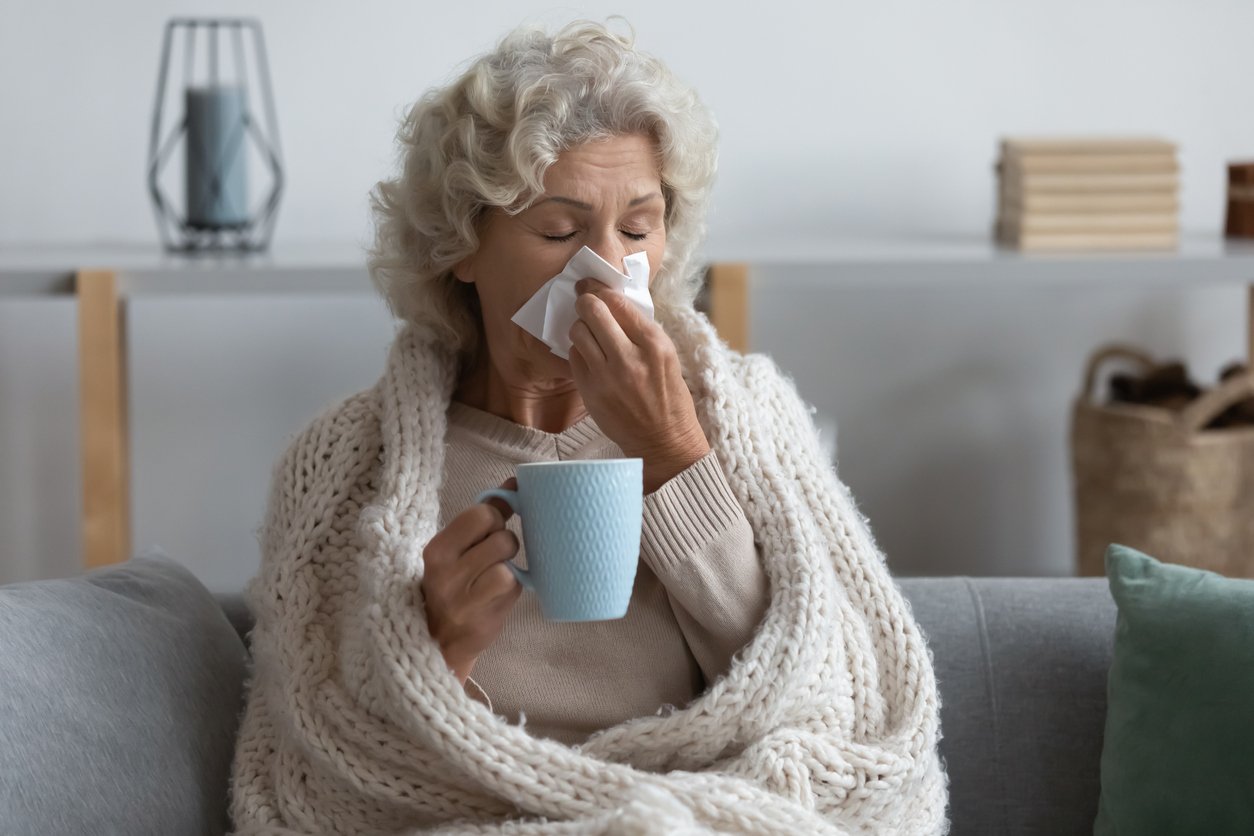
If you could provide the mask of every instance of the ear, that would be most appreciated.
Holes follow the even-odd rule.
[[[464,258],[453,266],[450,272],[458,281],[469,284],[475,283],[473,267],[475,262],[473,254]]]

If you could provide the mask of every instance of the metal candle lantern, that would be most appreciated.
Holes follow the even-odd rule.
[[[250,19],[173,19],[166,24],[148,159],[148,183],[163,244],[168,251],[264,250],[269,246],[284,181],[274,105],[260,23]],[[162,117],[173,54],[182,43],[183,112],[166,133]],[[185,199],[181,216],[160,185],[160,173],[181,144],[185,155]],[[268,191],[255,212],[249,213],[248,152],[250,141],[258,152],[269,181]],[[264,130],[250,108],[250,75],[258,82],[265,112]],[[195,71],[198,41],[207,41],[204,58],[205,72],[198,78]],[[222,41],[230,41],[229,64],[219,52]],[[252,57],[249,61],[244,41],[250,41]]]

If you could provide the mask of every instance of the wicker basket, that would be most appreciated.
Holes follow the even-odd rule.
[[[1073,406],[1070,440],[1076,504],[1078,569],[1081,575],[1104,575],[1104,552],[1110,543],[1122,543],[1165,561],[1207,569],[1233,577],[1254,577],[1254,427],[1201,429],[1231,405],[1254,395],[1254,374],[1235,375],[1178,411],[1126,403],[1099,404],[1096,393],[1099,370],[1110,361],[1130,363],[1142,371],[1154,367],[1153,359],[1135,348],[1113,345],[1096,350],[1088,362],[1081,392]]]

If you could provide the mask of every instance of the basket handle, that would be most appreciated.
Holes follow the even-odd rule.
[[[1177,419],[1180,430],[1190,434],[1197,432],[1232,405],[1244,399],[1254,397],[1254,374],[1246,373],[1231,377],[1215,388],[1208,391],[1181,411]]]
[[[1091,355],[1086,367],[1082,388],[1082,397],[1090,404],[1094,402],[1095,388],[1100,367],[1109,360],[1117,359],[1128,360],[1139,366],[1143,372],[1153,369],[1155,365],[1153,358],[1145,352],[1125,344],[1109,344],[1098,349]]]

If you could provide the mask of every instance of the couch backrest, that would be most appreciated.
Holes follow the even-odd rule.
[[[899,578],[900,585],[930,646],[940,694],[943,737],[939,745],[949,778],[952,832],[963,836],[1091,834],[1098,801],[1100,759],[1106,704],[1106,678],[1112,654],[1116,610],[1104,578]],[[251,616],[239,595],[217,595],[220,604],[242,637],[251,628]]]
[[[1100,758],[1106,710],[1106,680],[1112,656],[1116,610],[1104,578],[1005,579],[959,578],[903,579],[899,582],[931,647],[941,700],[943,738],[940,747],[950,780],[950,808],[954,834],[1091,834],[1100,790]]]

